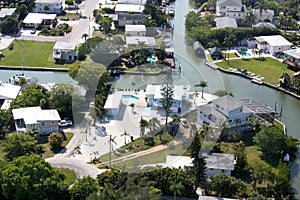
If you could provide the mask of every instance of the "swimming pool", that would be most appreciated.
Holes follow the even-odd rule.
[[[140,99],[138,97],[131,95],[122,95],[122,99],[127,99],[131,101],[132,102],[138,101]]]
[[[155,59],[157,58],[149,57],[147,59],[148,62],[153,63],[157,60]]]

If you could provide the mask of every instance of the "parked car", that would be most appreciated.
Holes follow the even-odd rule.
[[[66,127],[74,125],[73,124],[71,120],[62,120],[57,124],[61,127]]]
[[[181,118],[180,121],[183,126],[183,127],[188,128],[189,127],[186,119],[185,118]]]

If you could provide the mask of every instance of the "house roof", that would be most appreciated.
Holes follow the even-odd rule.
[[[275,28],[277,27],[273,24],[269,22],[260,22],[252,26],[255,27],[266,27],[271,28]]]
[[[193,166],[192,159],[191,157],[185,156],[177,156],[167,155],[166,158],[166,165],[169,167],[180,168],[178,167],[184,168],[186,166],[190,167]]]
[[[293,49],[285,51],[284,50],[284,54],[285,54],[297,59],[300,59],[300,48],[296,48],[298,49]]]
[[[62,3],[62,0],[35,0],[35,3],[52,4],[58,4]]]
[[[227,95],[222,97],[221,97],[213,101],[213,103],[219,105],[221,107],[226,111],[230,111],[238,108],[243,106],[243,104],[237,99],[229,95]]]
[[[220,48],[214,47],[210,49],[210,54],[213,55],[223,55],[223,53]]]
[[[184,96],[188,96],[188,94],[190,90],[190,85],[174,85],[174,92],[173,99],[176,100],[182,100],[183,95]],[[146,87],[146,95],[154,95],[154,99],[160,99],[164,97],[161,94],[162,91],[161,90],[162,85],[156,85],[148,84]]]
[[[21,88],[21,86],[15,85],[4,83],[1,81],[0,82],[0,99],[14,99],[19,95]]]
[[[106,109],[118,109],[122,100],[122,94],[120,93],[112,93],[114,94],[109,94],[106,100],[104,107]]]
[[[77,43],[75,42],[56,42],[53,48],[53,49],[62,50],[75,50],[77,45]]]
[[[242,1],[240,0],[219,0],[218,3],[219,6],[242,6]]]
[[[126,32],[129,31],[144,32],[146,31],[146,26],[144,25],[125,25],[125,30]]]
[[[214,120],[210,120],[216,123],[220,122],[225,119],[227,118],[220,112],[215,109],[213,104],[211,103],[208,104],[206,104],[199,107],[199,111],[204,114],[208,116],[211,115],[212,115],[218,119]]]
[[[9,16],[13,15],[16,9],[17,8],[1,8],[0,11],[0,18],[6,18],[4,17]]]
[[[147,2],[147,0],[118,0],[118,3],[121,4],[134,4],[145,5]]]
[[[140,13],[133,14],[125,13],[118,13],[117,16],[117,20],[131,20],[140,21],[144,19],[144,14]]]
[[[14,109],[12,111],[14,119],[15,120],[19,119],[23,119],[26,125],[27,124],[35,124],[39,122],[40,121],[60,121],[61,119],[56,109],[43,110],[38,106],[36,107],[30,107]]]
[[[235,161],[234,155],[232,154],[216,153],[213,153],[209,154],[204,154],[203,156],[205,157],[206,163],[207,168],[212,169],[217,169],[232,170],[234,169]]]
[[[237,28],[237,23],[235,18],[225,17],[218,17],[220,18],[216,18],[216,26],[217,28],[221,28],[230,27]]]
[[[138,13],[142,13],[144,9],[144,6],[140,5],[132,4],[117,4],[115,8],[115,12],[129,12]]]
[[[255,114],[262,114],[271,113],[275,113],[275,112],[270,106],[263,104],[252,98],[241,98],[243,99],[239,99],[239,100],[241,103]]]
[[[264,16],[268,15],[269,16],[274,16],[274,10],[264,9],[262,9],[262,11],[261,15]],[[258,9],[252,9],[253,13],[257,16],[260,16],[260,10]]]
[[[45,19],[49,19],[52,20],[56,18],[56,14],[52,14],[40,13],[28,13],[28,14],[23,21],[23,23],[29,23],[38,24],[43,23],[41,22]]]
[[[293,44],[291,43],[283,37],[280,35],[272,35],[270,36],[263,36],[255,37],[256,40],[261,41],[266,41],[269,45],[274,46],[288,46]]]
[[[127,36],[126,39],[126,45],[137,45],[141,42],[144,42],[146,46],[154,46],[156,45],[155,38],[153,37],[148,37],[132,36]]]

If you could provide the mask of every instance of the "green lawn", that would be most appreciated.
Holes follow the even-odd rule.
[[[59,19],[64,20],[70,19],[68,20],[79,20],[80,18],[80,14],[78,13],[67,13],[63,16],[61,15],[56,17]]]
[[[263,77],[264,77],[263,81],[275,85],[276,85],[280,82],[278,80],[283,73],[287,73],[292,76],[294,72],[286,68],[284,64],[272,58],[270,58],[266,57],[268,58],[266,58],[262,60],[252,58],[250,59],[236,59],[227,61],[223,61],[215,64],[222,68],[228,70],[229,68],[233,68],[250,71],[254,73]]]
[[[59,150],[53,151],[50,147],[49,143],[45,140],[47,140],[47,138],[44,138],[44,142],[42,144],[38,144],[42,149],[42,157],[45,158],[53,157],[55,154],[59,152]],[[65,147],[69,142],[73,136],[75,134],[68,132],[66,132],[65,135],[66,138],[63,142],[62,147]]]
[[[68,184],[66,185],[70,185],[72,184],[76,181],[77,177],[75,171],[67,168],[57,168],[59,171],[63,173],[66,177],[65,182]]]
[[[52,49],[54,45],[54,42],[43,42],[24,40],[15,40],[12,42],[13,48],[11,51],[9,48],[2,50],[4,57],[0,59],[0,65],[9,66],[23,66],[38,67],[61,68],[67,68],[71,65],[69,64],[56,64],[53,62],[52,55]]]

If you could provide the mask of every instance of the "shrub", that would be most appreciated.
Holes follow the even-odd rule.
[[[60,133],[55,132],[51,134],[48,138],[49,143],[52,149],[59,148],[63,147],[62,146],[63,140],[63,135]]]

